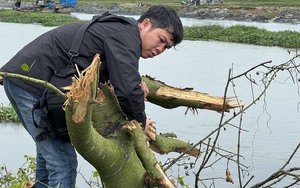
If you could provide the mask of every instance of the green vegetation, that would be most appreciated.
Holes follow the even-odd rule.
[[[224,0],[224,5],[228,6],[245,7],[258,7],[265,6],[282,7],[300,7],[300,1],[298,0]]]
[[[201,26],[185,27],[185,40],[214,40],[219,41],[241,43],[258,45],[265,46],[275,46],[287,48],[300,48],[300,43],[299,39],[300,37],[300,33],[291,31],[272,32],[264,29],[260,29],[252,26],[243,26],[239,25],[237,26],[225,27],[213,25],[208,26]],[[66,24],[75,22],[79,22],[80,20],[69,15],[62,14],[44,13],[29,13],[19,12],[11,10],[0,10],[0,22],[30,23],[37,23],[41,24],[45,26],[58,26]]]
[[[22,188],[25,187],[26,183],[32,182],[35,176],[36,162],[35,158],[26,155],[23,157],[27,160],[26,161],[18,170],[17,174],[15,174],[8,170],[6,166],[5,165],[1,166],[0,167],[0,187],[18,188]]]
[[[61,14],[48,13],[28,12],[20,12],[12,10],[6,10],[0,9],[0,22],[24,23],[36,23],[41,24],[45,26],[58,26],[65,25],[71,23],[81,21],[77,18],[75,18],[69,15]]]
[[[244,26],[240,25],[228,27],[229,28],[213,25],[208,26],[200,26],[186,27],[184,28],[185,32],[185,39],[196,40],[212,40],[228,42],[242,43],[258,45],[265,46],[277,46],[287,48],[300,48],[300,33],[292,31],[287,31],[273,32],[251,26]]]
[[[253,27],[243,26],[234,26],[226,28],[219,26],[196,26],[192,27],[185,27],[185,40],[212,40],[260,45],[265,46],[276,46],[288,48],[298,48],[300,44],[299,38],[300,34],[292,31],[272,32],[266,30]],[[181,0],[166,0],[162,1],[158,0],[149,0],[145,3],[146,5],[161,4],[171,6],[177,9],[185,8],[188,9],[196,9],[206,7],[218,7],[241,8],[251,9],[256,7],[265,6],[296,7],[300,7],[300,0],[287,0],[283,1],[279,0],[224,0],[224,4],[193,6],[181,5]],[[69,15],[61,14],[29,12],[21,12],[10,10],[0,10],[0,22],[29,23],[37,23],[46,26],[59,26],[75,22],[79,22],[80,20]],[[138,0],[85,0],[81,0],[77,2],[79,5],[88,4],[98,4],[108,6],[112,6],[119,5],[129,9],[138,7],[136,5],[142,1]],[[265,16],[272,18],[276,16],[276,13],[266,11]],[[24,0],[28,2],[32,0]]]
[[[31,187],[34,183],[35,174],[36,166],[36,159],[37,158],[26,155],[24,155],[25,160],[26,160],[22,166],[17,169],[19,170],[15,173],[8,169],[6,165],[4,165],[0,166],[0,188],[4,187],[7,188],[20,188]],[[99,175],[97,171],[94,171],[88,181],[81,173],[79,170],[78,175],[81,175],[87,185],[87,187],[102,187],[102,183]],[[46,184],[45,187],[47,187]],[[76,188],[78,187],[77,185]]]
[[[1,103],[0,110],[0,123],[3,122],[20,122],[20,121],[14,109],[13,109],[11,104],[10,104],[6,106],[2,104]]]

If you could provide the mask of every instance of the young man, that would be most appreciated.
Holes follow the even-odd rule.
[[[148,9],[137,21],[133,19],[109,14],[104,14],[96,21],[89,26],[86,30],[81,43],[78,54],[74,54],[72,59],[69,52],[77,32],[84,23],[76,23],[56,28],[42,35],[27,45],[22,49],[6,64],[0,70],[4,72],[21,74],[31,77],[49,81],[63,69],[71,63],[77,64],[81,71],[89,66],[95,54],[99,52],[102,63],[100,70],[100,82],[103,83],[109,80],[113,86],[120,105],[123,111],[131,121],[134,119],[142,123],[146,133],[150,138],[155,139],[148,127],[154,122],[146,118],[144,99],[148,92],[147,86],[141,82],[141,77],[138,71],[138,62],[140,57],[145,58],[151,58],[180,43],[183,38],[183,26],[175,10],[169,7],[161,6],[153,6]],[[37,154],[36,158],[37,162],[36,171],[36,188],[50,186],[50,187],[69,188],[75,187],[77,162],[76,153],[70,142],[62,140],[57,136],[49,135],[44,135],[45,127],[37,126],[43,117],[42,110],[38,109],[33,110],[36,103],[39,102],[46,88],[41,86],[17,79],[9,78],[4,78],[4,88],[7,95],[18,115],[23,125],[35,141]],[[24,69],[24,65],[29,68]]]

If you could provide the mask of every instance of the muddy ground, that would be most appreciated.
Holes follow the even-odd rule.
[[[200,5],[196,6],[188,5],[182,5],[178,13],[181,17],[201,19],[233,20],[236,21],[249,21],[266,22],[287,23],[300,24],[300,8],[282,7],[267,7],[245,8],[237,8],[214,5],[208,6],[204,6]],[[143,12],[148,8],[147,4],[140,6],[136,4],[126,4],[121,6],[113,6],[91,5],[83,5],[75,7],[74,10],[75,12],[96,14],[100,14],[106,11],[117,14],[139,15]],[[14,1],[0,0],[0,7],[6,7],[10,8],[14,5]],[[21,6],[31,6],[27,3],[22,2]]]

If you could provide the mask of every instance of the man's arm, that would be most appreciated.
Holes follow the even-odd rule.
[[[118,99],[120,106],[122,110],[127,116],[130,121],[134,119],[142,123],[144,128],[146,125],[146,119],[144,99],[144,92],[142,89],[141,81],[141,77],[138,71],[138,63],[140,56],[140,41],[138,31],[132,30],[124,31],[111,34],[104,42],[104,48],[106,63],[108,70],[109,74],[109,78],[114,88],[115,93]]]

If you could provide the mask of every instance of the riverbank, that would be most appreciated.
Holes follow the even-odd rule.
[[[288,7],[270,7],[272,6],[264,7],[234,7],[218,5],[202,6],[183,5],[181,6],[177,6],[178,14],[182,17],[187,18],[206,19],[225,20],[242,21],[253,22],[253,21],[266,23],[268,22],[281,23],[285,23],[300,24],[300,8]],[[121,5],[115,6],[105,6],[97,4],[85,5],[79,5],[74,8],[74,12],[94,14],[100,14],[106,11],[117,14],[134,15],[139,15],[145,11],[149,7],[147,4],[143,4],[143,5],[126,3]],[[7,8],[12,8],[14,1],[0,0],[0,7]],[[21,6],[28,6],[32,4],[31,2],[22,2]]]
[[[267,22],[281,23],[285,23],[300,24],[300,9],[296,8],[282,7],[283,8],[275,7],[267,7],[245,8],[224,8],[220,6],[214,6],[202,8],[201,6],[193,6],[183,5],[178,11],[179,16],[185,18],[208,19],[224,20],[243,21],[247,21],[252,22],[252,21],[268,23]],[[142,13],[148,6],[143,7],[135,6],[133,4],[132,8],[125,8],[122,6],[113,6],[91,5],[83,5],[76,7],[76,12],[97,14],[108,10],[113,13],[132,15],[138,15]]]
[[[280,31],[270,31],[256,27],[251,27],[244,25],[239,25],[230,27],[225,27],[218,25],[212,25],[199,26],[195,25],[187,26],[184,33],[184,39],[189,40],[213,40],[218,41],[251,44],[266,46],[275,46],[294,49],[299,47],[299,40],[300,36],[299,29],[296,31],[291,29]],[[62,14],[33,12],[25,14],[23,12],[11,10],[0,10],[0,22],[29,23],[38,23],[44,26],[59,26],[80,21],[80,19],[76,17]],[[148,8],[147,5],[140,7],[131,5],[126,7],[116,6],[84,5],[86,6],[77,6],[75,11],[78,13],[101,14],[106,11],[110,11],[112,13],[127,15],[139,15]],[[221,18],[215,15],[223,15],[219,12],[208,10],[207,11],[215,13],[205,17],[194,16],[198,14],[190,14],[182,9],[177,9],[182,19],[189,18],[193,18],[204,19],[200,20],[194,19],[195,22],[200,21],[204,21],[215,19],[215,20],[220,19],[226,20],[223,17]],[[255,23],[259,23],[259,21],[250,19],[249,18],[246,13],[240,10],[242,16],[236,16],[227,18],[226,22],[242,21],[245,24],[247,20],[249,24]],[[285,24],[292,26],[299,26],[290,24],[294,20],[298,21],[300,19],[286,19],[289,21],[280,22],[281,28]],[[251,8],[252,12],[258,13],[257,14],[252,14],[258,16],[259,11],[255,8]],[[193,10],[195,13],[202,10],[198,8]],[[265,25],[273,25],[270,23],[261,23]],[[184,14],[188,14],[190,16],[184,16]],[[92,18],[86,18],[87,20]]]

